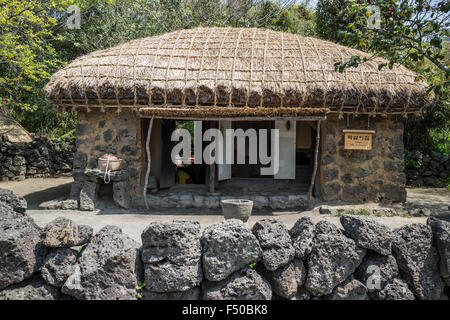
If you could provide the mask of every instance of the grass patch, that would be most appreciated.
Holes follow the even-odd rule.
[[[353,215],[362,215],[367,216],[371,214],[370,210],[363,208],[359,208],[361,209],[338,209],[336,212],[337,216],[346,215],[344,214]]]
[[[411,218],[412,217],[410,213],[409,212],[405,210],[406,211],[402,211],[400,214],[401,217]]]

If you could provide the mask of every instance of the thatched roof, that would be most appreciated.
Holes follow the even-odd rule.
[[[336,61],[346,61],[353,55],[369,56],[362,52],[330,42],[313,38],[261,29],[241,28],[217,28],[188,29],[136,40],[80,57],[53,75],[46,89],[47,95],[60,107],[114,108],[135,107],[210,107],[329,108],[333,113],[400,114],[418,113],[430,105],[431,99],[426,92],[426,84],[414,80],[418,75],[402,66],[378,70],[378,65],[384,59],[376,58],[355,68],[346,69],[344,73],[335,72],[334,65]]]
[[[12,117],[4,108],[0,106],[0,141],[4,140],[11,142],[31,142],[33,139],[29,132],[25,129],[16,121]]]

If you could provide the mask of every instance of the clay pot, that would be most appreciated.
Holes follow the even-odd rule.
[[[223,214],[226,219],[238,219],[244,222],[247,222],[251,214],[253,206],[253,201],[244,199],[227,199],[221,201],[221,205]]]

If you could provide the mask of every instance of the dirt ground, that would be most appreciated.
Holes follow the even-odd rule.
[[[0,188],[8,188],[17,194],[25,197],[28,203],[28,212],[35,220],[37,224],[43,226],[58,216],[65,216],[79,223],[91,225],[97,231],[104,226],[110,224],[119,226],[126,233],[139,242],[141,233],[147,224],[154,221],[170,221],[176,219],[198,220],[203,228],[210,224],[223,220],[220,209],[197,211],[197,209],[176,209],[160,211],[140,210],[125,210],[110,208],[89,212],[74,210],[40,210],[38,205],[42,202],[68,196],[73,178],[59,178],[30,179],[16,182],[0,182]],[[443,189],[408,189],[407,206],[428,208],[444,215],[449,215],[450,191]],[[321,203],[308,211],[255,211],[248,222],[250,227],[258,220],[270,217],[278,217],[289,229],[302,216],[309,216],[314,221],[327,220],[340,226],[339,217],[328,215],[320,215],[319,210]],[[426,223],[426,217],[408,217],[397,216],[393,217],[374,217],[391,228],[396,228],[408,223]],[[371,203],[352,207],[356,208],[363,207],[379,208],[387,206]],[[334,203],[325,203],[330,206]]]

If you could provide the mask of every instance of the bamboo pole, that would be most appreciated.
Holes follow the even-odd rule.
[[[146,197],[147,193],[148,180],[149,178],[151,167],[151,162],[150,143],[151,134],[153,123],[153,118],[151,118],[147,135],[146,143],[146,147],[147,159],[148,160],[147,165],[144,188],[143,193],[144,201],[147,209],[149,208]]]
[[[314,165],[311,182],[308,192],[307,199],[307,206],[308,210],[310,208],[311,198],[317,172],[318,162],[318,154],[319,150],[320,136],[321,120],[318,120],[317,125],[316,143],[314,155]]]

